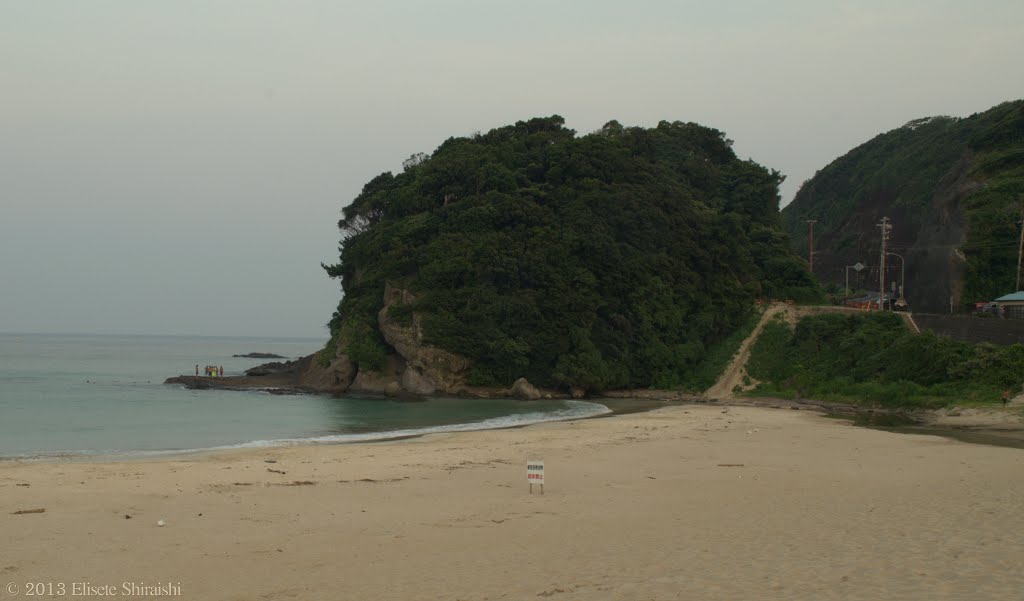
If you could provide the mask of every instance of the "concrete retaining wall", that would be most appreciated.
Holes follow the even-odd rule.
[[[948,315],[924,314],[914,313],[913,318],[921,331],[930,330],[939,335],[948,336],[954,339],[973,343],[988,342],[1000,345],[1008,345],[1016,343],[1024,343],[1024,320]]]

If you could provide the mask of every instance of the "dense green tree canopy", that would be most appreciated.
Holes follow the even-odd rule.
[[[412,155],[400,174],[384,173],[369,181],[355,200],[343,210],[340,262],[325,269],[342,281],[344,295],[330,325],[354,362],[373,368],[390,350],[376,329],[386,283],[412,291],[415,303],[390,309],[394,317],[407,320],[413,312],[422,318],[426,343],[472,358],[471,384],[506,384],[523,375],[537,384],[605,388],[677,384],[699,363],[707,348],[747,321],[755,297],[810,298],[818,294],[802,262],[789,250],[778,212],[780,174],[736,157],[722,132],[691,123],[661,122],[654,128],[624,127],[613,121],[598,131],[578,138],[557,115],[518,123],[472,137],[448,139],[430,155]]]

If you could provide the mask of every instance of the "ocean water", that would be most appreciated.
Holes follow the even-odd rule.
[[[224,366],[225,375],[237,375],[268,360],[233,358],[234,354],[265,352],[295,358],[317,351],[325,341],[314,339],[23,334],[0,334],[0,458],[76,455],[147,455],[195,450],[304,443],[359,441],[443,431],[495,428],[608,413],[603,405],[577,401],[474,400],[439,398],[415,404],[374,398],[313,395],[273,395],[255,391],[188,390],[180,386],[162,384],[167,377],[194,373],[196,364]]]

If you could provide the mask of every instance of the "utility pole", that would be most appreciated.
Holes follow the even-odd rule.
[[[813,227],[817,220],[805,220],[809,225],[810,229],[809,238],[809,266],[810,272],[813,276],[814,268],[814,258],[813,235]],[[1018,279],[1019,282],[1019,276]]]
[[[877,225],[881,228],[881,242],[880,265],[880,272],[879,276],[880,280],[879,289],[879,310],[882,310],[884,306],[885,280],[885,269],[886,247],[887,240],[892,227],[887,217],[883,217],[881,223]]]

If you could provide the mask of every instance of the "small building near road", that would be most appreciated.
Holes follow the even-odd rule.
[[[1000,313],[1004,318],[1024,319],[1024,291],[1019,291],[997,298],[994,302],[998,305]]]

